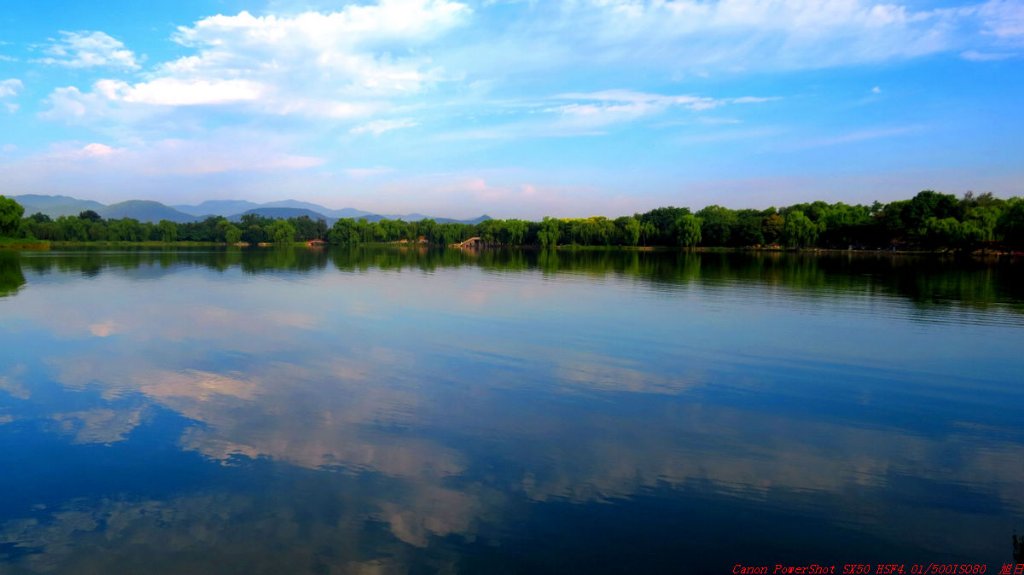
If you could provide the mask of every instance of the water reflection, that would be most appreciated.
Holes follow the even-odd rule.
[[[498,272],[540,270],[546,274],[582,274],[596,278],[611,276],[629,277],[669,288],[692,283],[713,284],[748,284],[778,286],[812,296],[833,293],[871,295],[887,294],[908,298],[923,309],[955,305],[986,309],[991,305],[1020,312],[1024,298],[1024,265],[1009,258],[983,260],[933,256],[916,256],[879,253],[797,254],[777,252],[754,253],[698,253],[667,251],[584,250],[572,251],[488,250],[479,252],[431,249],[425,247],[367,248],[353,249],[256,249],[130,250],[114,252],[90,250],[56,253],[0,253],[0,295],[11,295],[25,282],[21,268],[43,275],[54,271],[75,272],[90,277],[110,268],[146,273],[153,277],[198,266],[223,271],[235,268],[254,274],[274,271],[309,272],[326,270],[331,263],[336,270],[364,273],[370,270],[434,272],[439,269],[468,266]]]
[[[25,284],[25,279],[19,261],[17,253],[6,253],[0,249],[0,297],[15,295],[21,287]]]
[[[6,470],[0,486],[0,572],[545,572],[724,571],[737,562],[1001,561],[1007,533],[1024,511],[1024,427],[1020,422],[1020,286],[1012,266],[922,264],[916,274],[895,259],[615,252],[472,254],[411,249],[355,252],[287,250],[106,254],[28,254],[13,259],[27,276],[18,295],[0,302],[0,464]]]

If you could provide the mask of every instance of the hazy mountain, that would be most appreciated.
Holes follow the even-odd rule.
[[[374,213],[353,208],[331,209],[321,205],[312,203],[295,200],[282,200],[263,204],[259,207],[272,207],[305,209],[322,214],[327,217],[338,219],[339,218],[355,218],[376,216],[380,215]]]
[[[264,217],[278,219],[296,218],[306,216],[313,220],[325,220],[330,227],[337,218],[331,218],[321,213],[308,209],[288,207],[258,207],[260,208],[251,209],[244,212],[230,216],[228,219],[235,222],[240,221],[243,215],[250,214],[255,214]]]
[[[458,223],[475,225],[492,219],[491,217],[485,214],[468,220],[461,220],[446,218],[435,218],[436,223]]]
[[[385,217],[392,219],[400,219],[407,222],[423,220],[424,219],[435,219],[428,216],[417,213],[411,213],[413,214],[397,215],[389,215]]]
[[[350,218],[354,219],[365,218],[375,217],[379,219],[385,216],[364,211],[353,208],[344,208],[342,209],[329,211],[331,215],[337,218]]]
[[[28,216],[37,213],[42,213],[54,218],[62,216],[76,216],[83,211],[90,210],[98,211],[106,206],[98,202],[59,195],[55,196],[27,194],[18,196],[10,196],[24,207],[24,215]]]
[[[426,216],[418,213],[399,215],[384,215],[353,208],[331,209],[317,204],[295,200],[286,200],[260,204],[244,200],[208,200],[196,205],[185,205],[169,206],[156,201],[132,200],[107,206],[98,202],[65,196],[55,196],[27,194],[11,197],[25,208],[25,216],[40,212],[54,218],[62,216],[76,216],[85,210],[93,210],[106,219],[131,218],[144,222],[156,223],[163,219],[180,223],[196,221],[211,216],[223,216],[237,222],[244,213],[253,213],[272,218],[286,218],[307,216],[315,220],[324,218],[330,226],[339,218],[366,219],[373,222],[383,219],[400,220],[408,222],[430,218],[439,223],[460,223],[475,224],[492,218],[484,215],[468,220]]]
[[[237,214],[244,213],[245,211],[261,207],[261,205],[256,203],[244,200],[208,200],[196,205],[176,205],[172,207],[184,213],[200,217],[212,215],[228,217]]]
[[[197,217],[177,210],[158,202],[142,200],[129,200],[95,210],[106,219],[132,218],[144,222],[151,222],[155,223],[165,219],[173,222],[180,223],[196,221]]]

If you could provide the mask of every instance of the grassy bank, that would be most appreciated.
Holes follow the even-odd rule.
[[[14,238],[0,238],[0,249],[21,250],[50,250],[51,242],[45,241]]]
[[[122,248],[135,247],[164,248],[191,247],[221,247],[225,245],[224,243],[212,242],[202,242],[188,241],[178,242],[144,241],[135,242],[127,241],[49,241],[48,244],[53,248],[94,247],[111,247]]]

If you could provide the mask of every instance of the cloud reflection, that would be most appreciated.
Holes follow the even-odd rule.
[[[267,460],[296,476],[322,478],[310,491],[322,506],[353,505],[344,519],[296,519],[297,507],[257,495],[177,494],[168,500],[71,502],[40,519],[6,523],[1,541],[46,552],[25,560],[43,572],[79,561],[110,561],[129,550],[113,543],[138,542],[140,553],[164,540],[182,557],[218,546],[277,564],[229,530],[260,533],[291,551],[285,559],[312,562],[314,546],[351,536],[355,561],[319,558],[337,572],[401,572],[404,554],[435,547],[441,539],[507,532],[514,517],[535,505],[614,503],[660,489],[763,506],[779,505],[934,549],[988,550],[994,527],[986,523],[1002,509],[1024,512],[1024,443],[1013,427],[987,422],[999,401],[945,415],[933,426],[871,418],[869,411],[892,401],[943,407],[972,393],[968,389],[921,386],[913,373],[888,372],[833,357],[826,371],[805,360],[808,349],[793,349],[789,364],[751,353],[710,353],[702,344],[718,332],[735,328],[719,314],[730,288],[728,282],[695,293],[638,291],[634,282],[614,277],[597,281],[524,272],[505,277],[471,267],[431,273],[323,273],[297,280],[257,274],[243,283],[212,280],[209,272],[173,275],[156,282],[131,281],[119,273],[24,291],[12,315],[33,323],[44,345],[36,368],[76,399],[95,392],[98,405],[69,407],[50,396],[39,397],[23,372],[0,375],[0,391],[35,406],[52,431],[77,445],[128,443],[154,411],[167,410],[186,420],[168,441],[224,470]],[[805,301],[776,295],[772,305],[788,309],[745,319],[750,329],[798,314],[808,337],[834,329],[835,316],[801,308]],[[892,381],[846,396],[814,378],[860,367]],[[387,530],[386,552],[372,558],[354,548],[377,525]],[[747,306],[752,296],[738,287],[732,306]],[[0,331],[6,345],[23,345],[16,335]],[[858,312],[831,307],[852,322]],[[467,289],[486,297],[456,297]],[[743,333],[726,343],[734,352]]]

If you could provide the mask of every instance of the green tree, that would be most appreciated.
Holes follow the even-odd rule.
[[[327,229],[326,222],[322,219],[313,220],[308,216],[303,215],[295,218],[288,218],[288,221],[292,224],[296,231],[296,239],[300,241],[305,241],[317,239],[326,239],[327,235]]]
[[[14,200],[0,195],[0,236],[10,236],[16,233],[20,226],[24,208]]]
[[[78,217],[83,220],[86,220],[92,222],[99,222],[104,219],[96,212],[92,210],[86,210],[79,213]]]
[[[684,214],[676,220],[675,227],[677,231],[677,244],[691,248],[696,246],[701,242],[702,236],[702,225],[703,223],[701,219],[691,214]]]
[[[963,242],[964,238],[964,232],[963,227],[959,221],[955,218],[950,217],[942,218],[931,217],[926,220],[924,226],[924,232],[921,236],[922,240],[927,246],[932,248],[960,246]]]
[[[963,223],[969,226],[972,235],[977,243],[985,243],[994,241],[1002,206],[993,204],[979,204],[966,208]]]
[[[560,228],[559,221],[554,218],[546,217],[542,220],[538,236],[538,240],[542,248],[552,248],[557,246],[560,238]]]
[[[960,203],[954,195],[938,193],[930,190],[926,190],[919,193],[913,198],[902,205],[901,217],[906,235],[912,239],[920,240],[928,234],[927,221],[931,218],[941,219],[951,218],[960,219]]]
[[[1020,198],[1014,198],[1007,202],[1007,207],[999,219],[997,229],[997,233],[1002,236],[1005,243],[1009,246],[1016,248],[1020,248],[1024,247],[1024,199]]]
[[[68,241],[88,241],[88,235],[87,220],[83,220],[77,217],[66,216],[62,216],[57,218],[55,223],[58,229],[58,239]],[[115,224],[122,220],[115,220],[111,222],[111,227]],[[122,239],[116,237],[110,239]],[[138,238],[132,238],[131,241],[133,241]]]
[[[144,229],[139,221],[131,218],[123,218],[118,220],[112,220],[108,221],[108,227],[109,239],[117,241],[136,242],[144,239]],[[73,220],[79,222],[83,222],[75,217]],[[59,217],[58,222],[64,219]]]
[[[813,245],[818,236],[818,228],[802,211],[794,210],[785,215],[785,224],[783,230],[783,241],[790,247],[807,247]]]
[[[528,223],[522,220],[515,219],[505,220],[505,226],[507,233],[508,245],[518,246],[523,245],[528,229]]]
[[[745,209],[736,211],[737,222],[732,226],[732,231],[731,244],[738,246],[756,246],[765,243],[762,228],[762,215],[760,211],[751,209]]]
[[[351,219],[343,218],[336,221],[329,232],[328,236],[330,243],[338,245],[349,246],[358,245],[362,239],[359,232],[359,227],[357,223]]]
[[[226,227],[224,232],[225,238],[226,243],[234,245],[240,243],[242,238],[242,230],[236,226],[229,223]]]
[[[268,234],[275,245],[281,246],[294,243],[296,235],[296,229],[288,220],[278,219],[271,224],[268,230]]]
[[[108,229],[104,222],[100,221],[93,221],[87,225],[87,233],[90,241],[103,241],[108,239]]]
[[[619,237],[620,244],[628,246],[638,246],[641,234],[641,224],[639,220],[631,216],[624,216],[618,218],[614,221]]]
[[[641,235],[645,245],[670,245],[675,242],[676,236],[675,223],[682,216],[690,213],[689,208],[678,208],[670,206],[653,209],[643,214],[635,216],[641,223]]]
[[[161,242],[173,242],[177,240],[178,229],[177,228],[177,224],[168,220],[161,220],[157,227]]]
[[[776,244],[782,241],[783,233],[785,224],[785,220],[784,216],[776,212],[774,208],[770,208],[767,214],[763,217],[762,224],[762,233],[765,243],[770,244]]]
[[[704,208],[695,214],[702,220],[702,240],[705,245],[712,246],[726,246],[731,245],[732,228],[737,222],[736,211],[720,206],[712,205]]]

